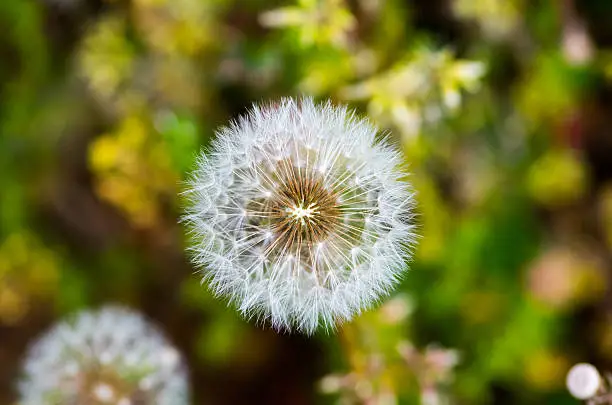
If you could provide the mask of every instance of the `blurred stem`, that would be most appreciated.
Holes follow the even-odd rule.
[[[345,356],[348,360],[350,364],[352,369],[358,369],[358,360],[356,354],[358,352],[359,340],[360,331],[356,321],[346,323],[342,324],[339,335],[340,342],[345,354]]]

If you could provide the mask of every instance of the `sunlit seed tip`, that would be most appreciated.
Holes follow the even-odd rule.
[[[146,377],[142,379],[141,379],[138,385],[140,389],[145,391],[150,390],[153,386],[154,382],[150,377]]]
[[[175,349],[171,348],[167,348],[163,350],[162,351],[160,355],[160,363],[164,366],[170,368],[175,366],[179,363],[180,359],[180,355],[179,354]]]
[[[111,402],[115,397],[115,393],[112,387],[107,384],[103,383],[98,383],[92,390],[93,397],[99,401],[107,403]]]

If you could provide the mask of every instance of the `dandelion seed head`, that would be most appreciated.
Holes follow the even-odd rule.
[[[590,398],[596,395],[602,384],[602,380],[600,375],[596,368],[592,365],[587,363],[580,363],[573,366],[568,373],[566,380],[567,387],[572,396],[578,399],[585,400]]]
[[[189,401],[186,370],[180,355],[166,340],[161,333],[138,314],[119,307],[112,306],[96,311],[85,311],[70,319],[56,325],[31,347],[25,359],[21,379],[19,383],[20,405],[57,404],[127,405],[134,404],[184,405]]]
[[[269,320],[276,329],[312,332],[320,326],[331,328],[357,314],[391,291],[403,273],[415,239],[413,220],[413,193],[403,170],[401,154],[383,140],[377,139],[377,128],[344,108],[328,104],[316,105],[311,99],[284,99],[277,104],[254,107],[249,114],[219,131],[209,153],[201,156],[187,191],[188,206],[183,219],[188,225],[193,239],[191,248],[195,263],[214,292],[231,300],[245,316]]]

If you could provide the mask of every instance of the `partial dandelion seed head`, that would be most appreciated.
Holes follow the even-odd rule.
[[[19,385],[20,405],[58,404],[125,405],[143,404],[182,405],[190,403],[186,369],[179,352],[171,346],[161,333],[138,314],[120,307],[110,306],[97,311],[85,311],[68,320],[58,323],[32,346],[26,356]]]
[[[209,153],[202,155],[187,192],[188,208],[183,218],[191,231],[193,259],[213,291],[233,302],[245,316],[269,321],[277,329],[313,332],[320,326],[331,328],[369,307],[392,289],[405,269],[415,238],[412,212],[414,200],[400,153],[385,140],[377,138],[377,128],[344,108],[326,104],[318,105],[309,99],[283,99],[279,103],[253,107],[249,114],[219,131]]]
[[[566,380],[567,388],[571,395],[580,400],[585,400],[594,397],[602,386],[602,380],[600,375],[596,368],[592,365],[587,363],[580,363],[573,366],[568,373]]]

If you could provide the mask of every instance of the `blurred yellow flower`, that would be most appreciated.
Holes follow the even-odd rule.
[[[55,253],[42,245],[36,237],[28,232],[12,233],[0,246],[0,323],[9,324],[18,323],[27,313],[36,300],[48,300],[56,290],[59,276],[59,260]]]
[[[174,191],[178,182],[178,175],[172,168],[172,164],[162,140],[154,134],[151,124],[142,117],[135,115],[126,117],[115,132],[103,135],[94,141],[90,147],[89,156],[90,167],[97,177],[96,189],[100,196],[120,209],[136,224],[143,227],[151,227],[160,220],[161,210],[160,197]]]
[[[588,175],[586,165],[582,157],[578,152],[565,148],[556,148],[548,151],[537,160],[535,162],[530,169],[527,178],[527,187],[530,194],[533,198],[542,204],[551,207],[556,207],[574,203],[583,197],[588,187]]]
[[[153,50],[169,54],[175,54],[189,56],[194,56],[207,45],[216,41],[212,29],[214,11],[209,2],[194,0],[134,0],[133,5],[133,16],[141,36]]]
[[[473,20],[477,22],[485,36],[495,40],[500,39],[505,39],[515,31],[518,24],[521,20],[521,13],[520,6],[516,0],[454,0],[452,4],[454,13],[458,18]]]
[[[531,354],[525,361],[525,381],[533,387],[543,391],[556,389],[564,386],[564,377],[571,364],[567,358],[563,355],[542,350]]]
[[[125,35],[126,25],[123,18],[113,15],[109,15],[99,20],[85,35],[79,57],[79,65],[82,75],[95,95],[105,100],[113,99],[121,86],[131,77],[134,52]]]
[[[452,53],[446,49],[435,51],[423,48],[416,51],[407,61],[399,63],[389,70],[357,84],[345,87],[341,93],[342,97],[351,100],[367,100],[369,114],[383,125],[398,127],[406,137],[413,138],[420,133],[423,125],[429,122],[434,123],[438,121],[446,114],[456,112],[460,106],[462,89],[471,92],[477,91],[485,71],[485,65],[480,62],[455,59]]]
[[[298,0],[297,5],[285,7],[265,12],[260,15],[261,24],[268,27],[296,27],[300,40],[303,46],[316,45],[329,45],[337,47],[346,47],[349,43],[349,35],[356,25],[356,21],[343,0]]]

